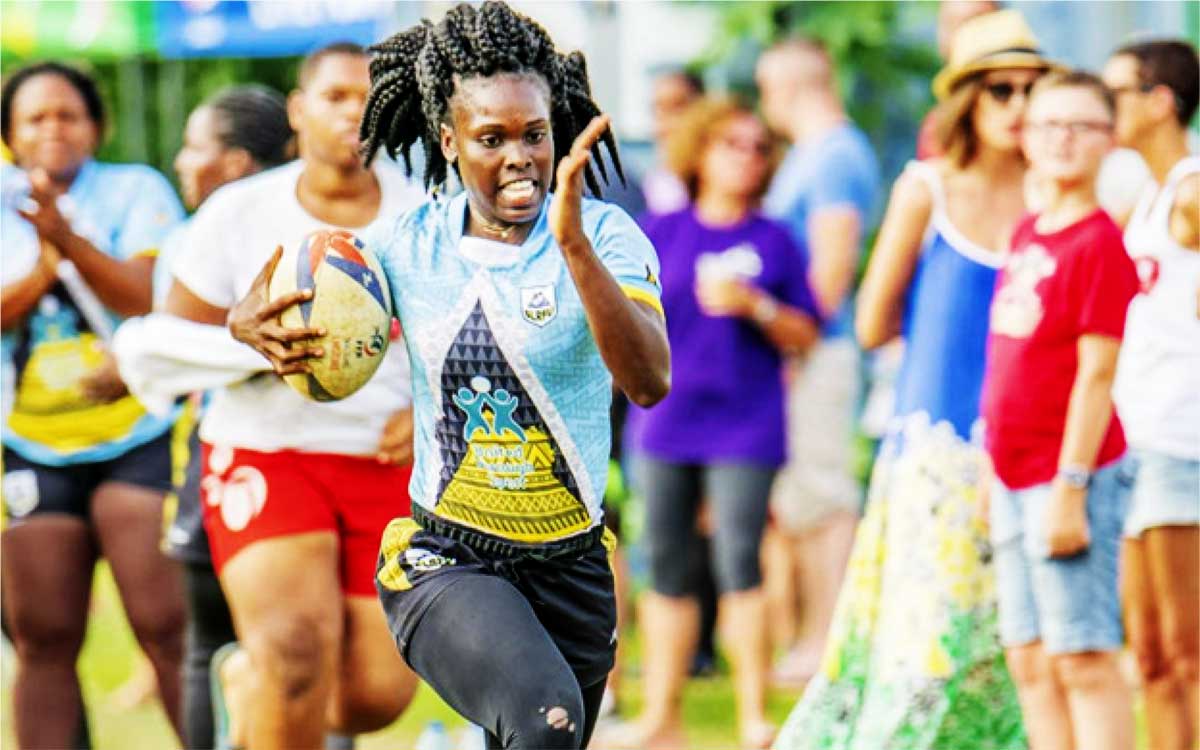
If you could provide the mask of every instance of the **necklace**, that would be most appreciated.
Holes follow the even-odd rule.
[[[496,235],[503,241],[507,241],[517,229],[517,225],[514,224],[504,225],[493,223],[484,218],[472,208],[470,208],[470,214],[481,226],[486,232]]]

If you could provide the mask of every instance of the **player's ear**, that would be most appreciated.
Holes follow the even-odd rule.
[[[289,124],[294,132],[300,132],[302,123],[303,101],[303,94],[302,90],[297,88],[290,92],[287,99],[287,113]]]
[[[1175,109],[1177,105],[1175,93],[1170,87],[1163,85],[1157,85],[1149,93],[1152,111],[1157,119],[1163,119],[1175,116]]]
[[[449,164],[455,164],[457,160],[458,154],[453,129],[445,123],[439,124],[439,142],[442,153],[444,157]]]
[[[226,150],[221,156],[221,162],[223,177],[227,180],[234,180],[248,175],[256,169],[256,165],[249,151],[243,148],[232,148]]]

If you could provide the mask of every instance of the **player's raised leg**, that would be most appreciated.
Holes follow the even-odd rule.
[[[333,532],[321,531],[258,541],[240,550],[221,570],[220,579],[228,597],[239,638],[251,664],[250,706],[245,707],[246,746],[259,750],[296,750],[321,747],[326,729],[326,708],[337,670],[343,629],[340,588],[337,576],[337,537]]]

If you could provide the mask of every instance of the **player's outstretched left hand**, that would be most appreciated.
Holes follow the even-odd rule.
[[[549,210],[548,221],[552,232],[560,247],[565,251],[589,244],[582,230],[581,209],[585,168],[588,163],[592,149],[610,125],[611,119],[609,115],[603,114],[593,118],[586,128],[577,136],[569,152],[559,163],[556,173],[556,191]]]

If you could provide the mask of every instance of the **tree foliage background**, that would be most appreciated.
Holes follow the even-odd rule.
[[[181,144],[186,115],[207,97],[227,86],[255,81],[286,93],[294,86],[298,57],[270,58],[165,60],[148,57],[138,57],[118,60],[63,59],[87,71],[96,78],[107,108],[109,121],[106,136],[98,154],[100,159],[121,162],[141,162],[151,164],[173,178],[171,163]],[[25,64],[39,60],[6,55],[0,61],[0,75],[5,75]]]
[[[753,99],[756,95],[753,78],[754,64],[762,50],[774,42],[796,35],[821,40],[833,59],[848,114],[870,137],[883,162],[885,176],[893,176],[913,153],[915,135],[919,122],[934,103],[929,83],[941,64],[929,34],[918,38],[904,34],[904,30],[934,27],[937,6],[934,2],[902,3],[875,0],[852,2],[821,0],[798,2],[769,1],[721,3],[719,31],[705,54],[692,65],[718,85]]]
[[[775,1],[704,3],[715,8],[719,18],[718,31],[703,55],[691,63],[717,86],[754,97],[753,66],[759,52],[773,41],[798,32],[822,40],[834,58],[850,115],[870,136],[884,160],[885,174],[893,174],[911,153],[911,141],[917,123],[932,101],[927,84],[939,65],[935,52],[926,41],[905,38],[899,31],[928,21],[932,26],[934,3],[854,2],[787,2]],[[109,110],[109,131],[98,156],[105,160],[147,162],[173,177],[171,162],[180,145],[186,114],[204,99],[227,85],[254,81],[286,92],[293,87],[298,58],[261,58],[164,60],[149,55],[116,60],[66,59],[95,74]],[[0,76],[32,60],[5,50],[0,51]]]

